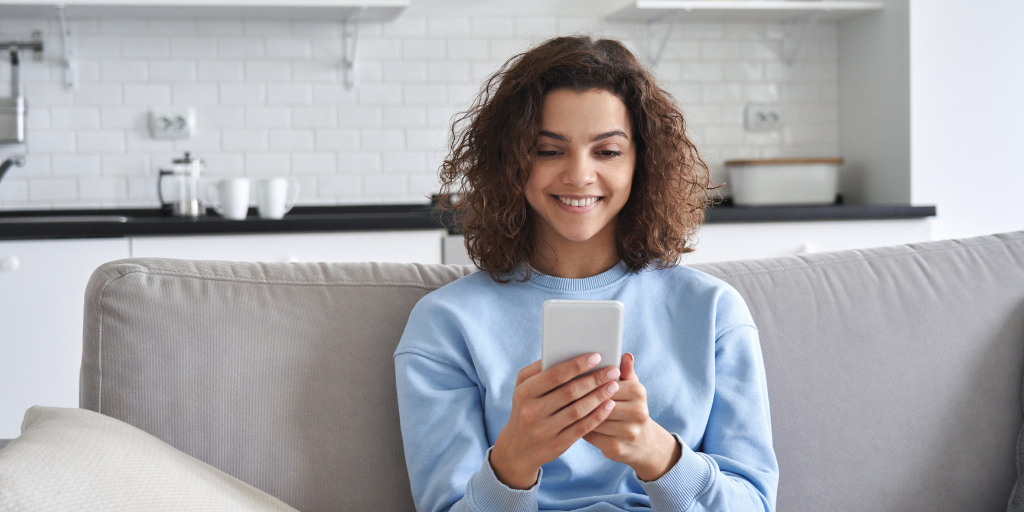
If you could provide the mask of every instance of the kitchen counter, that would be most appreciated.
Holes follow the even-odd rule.
[[[450,224],[451,214],[441,212],[427,204],[412,205],[376,205],[296,207],[281,220],[261,220],[252,209],[248,218],[242,221],[228,220],[214,214],[197,218],[172,217],[157,209],[48,210],[42,211],[0,211],[0,240],[58,239],[75,238],[110,238],[115,237],[220,234],[241,234],[438,229]],[[936,216],[935,206],[867,205],[862,206],[850,205],[768,207],[739,207],[720,205],[709,210],[707,224],[806,221],[910,219]]]

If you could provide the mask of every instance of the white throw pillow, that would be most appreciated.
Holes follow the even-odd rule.
[[[88,410],[44,407],[36,406],[26,412],[21,435],[0,451],[0,511],[9,512],[33,511],[204,511],[295,511],[280,500],[178,450],[142,430],[115,419]]]

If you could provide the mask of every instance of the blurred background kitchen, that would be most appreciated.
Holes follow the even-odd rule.
[[[300,205],[424,202],[437,189],[435,171],[442,158],[449,120],[476,94],[481,81],[510,56],[550,36],[579,33],[620,38],[644,57],[683,106],[704,156],[729,195],[725,160],[782,157],[844,157],[838,190],[847,204],[938,205],[934,235],[944,237],[1014,229],[1012,198],[1000,196],[1022,190],[1009,149],[1021,141],[1020,58],[1020,3],[1008,0],[966,1],[789,2],[705,1],[718,9],[639,9],[627,1],[516,2],[433,0],[306,2],[239,1],[237,8],[196,10],[186,1],[172,10],[146,7],[147,1],[115,9],[89,8],[93,1],[67,2],[65,39],[57,10],[49,2],[0,2],[0,41],[29,41],[39,31],[46,48],[39,61],[22,54],[20,73],[28,105],[26,145],[0,145],[0,158],[24,152],[25,167],[12,167],[0,183],[0,210],[157,207],[155,173],[186,151],[204,158],[208,177],[287,175],[301,183]],[[179,140],[155,140],[146,128],[150,110],[194,111],[194,136]],[[753,106],[778,114],[777,126],[761,131],[744,129],[744,111]],[[353,23],[346,59],[346,8],[303,8],[300,4],[367,6],[360,22]],[[845,4],[853,8],[792,12],[759,6],[771,4]],[[0,96],[9,96],[10,66],[0,65]],[[346,86],[346,60],[354,67]]]
[[[75,1],[0,0],[0,98],[0,128],[18,118],[17,86],[27,105],[22,138],[0,143],[0,162],[7,162],[0,183],[0,359],[0,437],[15,437],[19,413],[34,403],[75,406],[83,289],[91,270],[106,260],[146,256],[273,261],[379,261],[466,262],[458,230],[441,228],[430,204],[452,117],[470,104],[484,79],[514,54],[552,36],[581,33],[621,39],[646,61],[683,108],[690,130],[726,201],[712,210],[689,263],[880,246],[1024,229],[1024,164],[1016,153],[1024,144],[1024,7],[1019,0],[645,0],[474,0],[193,0]],[[212,211],[193,219],[174,218],[160,205],[158,178],[186,153],[201,160],[203,201],[207,183],[233,177],[294,179],[299,185],[298,206],[282,219],[225,220]],[[825,200],[734,204],[726,160],[843,159]],[[780,194],[808,185],[787,177]]]

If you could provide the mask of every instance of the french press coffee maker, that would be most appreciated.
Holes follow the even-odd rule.
[[[172,160],[173,166],[172,170],[161,169],[159,173],[157,189],[162,208],[169,206],[173,215],[183,217],[196,217],[205,215],[205,207],[200,197],[200,180],[203,170],[204,164],[201,158],[193,157],[186,151],[183,158]],[[170,177],[177,191],[177,199],[169,203],[165,202],[163,195],[163,178]]]

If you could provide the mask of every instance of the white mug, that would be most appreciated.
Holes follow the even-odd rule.
[[[260,217],[266,219],[280,219],[294,206],[299,194],[299,183],[293,179],[279,177],[257,181],[257,206]]]
[[[221,180],[207,187],[208,203],[215,211],[226,219],[239,220],[245,219],[248,212],[250,200],[250,182],[248,178],[233,178]]]

